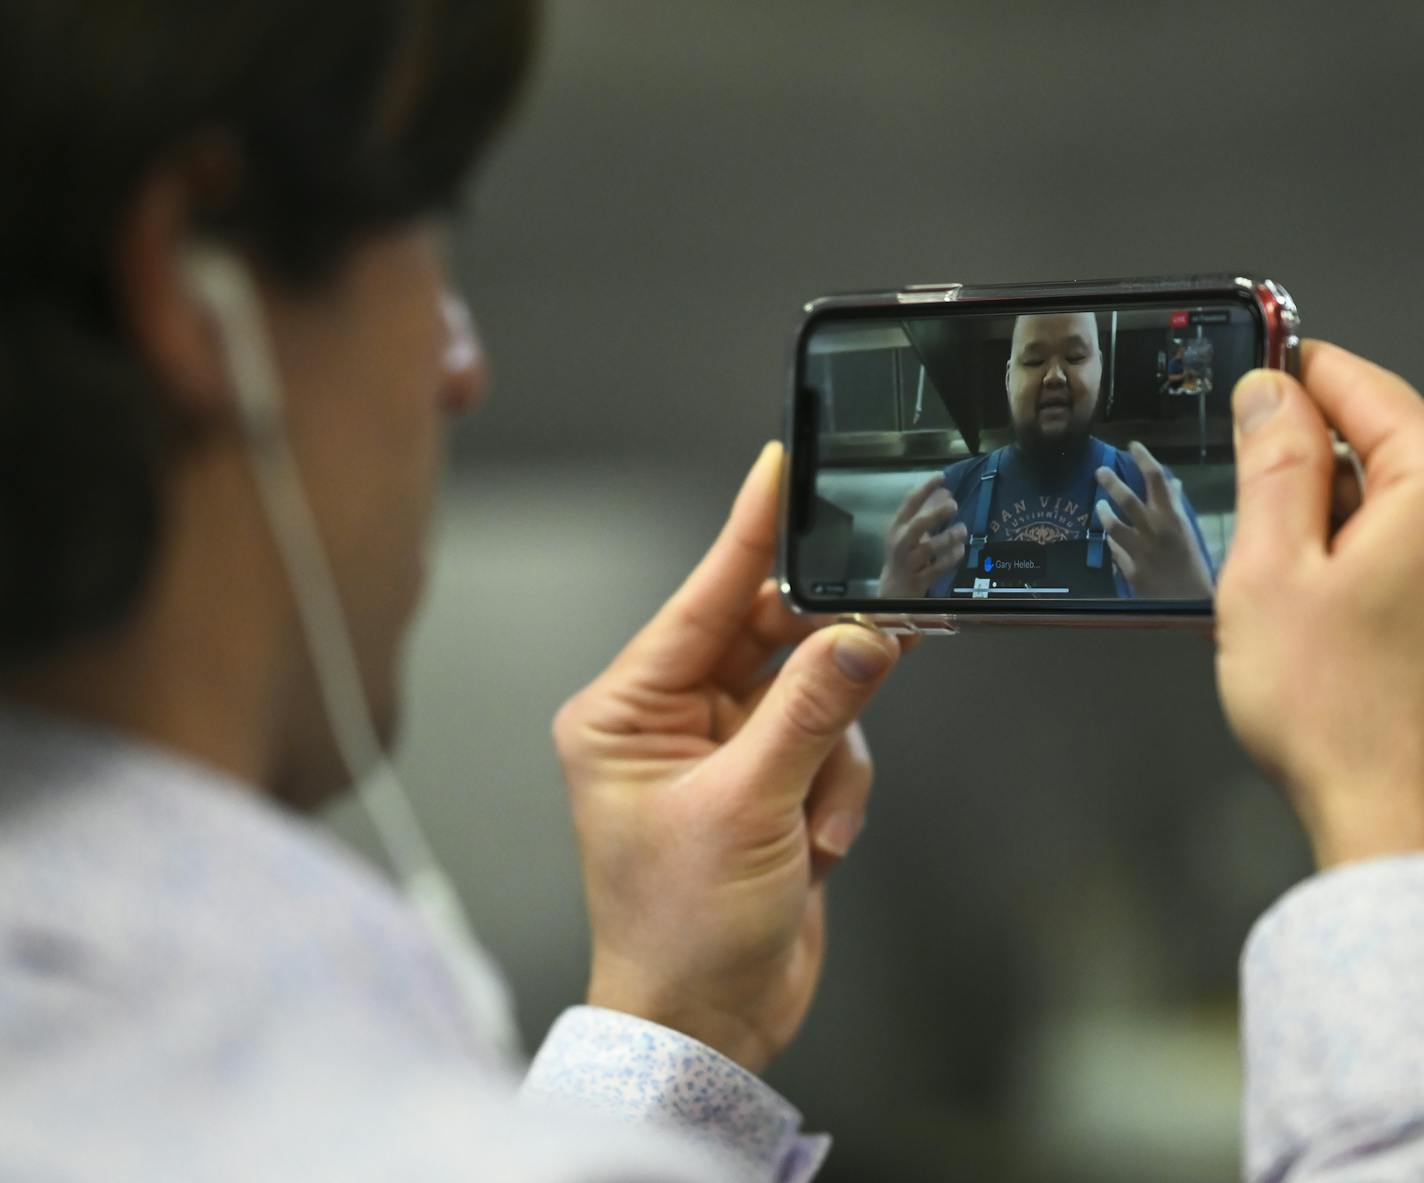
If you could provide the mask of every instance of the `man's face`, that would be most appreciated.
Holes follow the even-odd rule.
[[[1103,369],[1095,317],[1089,312],[1021,316],[1016,320],[1005,378],[1010,411],[1017,438],[1026,448],[1059,447],[1085,437],[1097,402]]]
[[[296,459],[340,593],[373,721],[387,743],[398,726],[401,646],[424,584],[428,530],[441,467],[444,421],[482,399],[487,373],[464,306],[451,292],[436,227],[421,224],[371,237],[358,246],[335,278],[312,295],[269,293],[274,342],[287,389],[287,420]],[[282,778],[289,797],[309,800],[345,783],[308,669],[291,709]]]

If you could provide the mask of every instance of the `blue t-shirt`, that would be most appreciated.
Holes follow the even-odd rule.
[[[1125,579],[1114,567],[1104,545],[1101,549],[1101,576],[1089,570],[1089,531],[1100,532],[1094,502],[1104,499],[1121,519],[1124,511],[1099,486],[1095,474],[1099,467],[1110,468],[1140,499],[1146,500],[1146,481],[1130,453],[1092,437],[1079,462],[1062,477],[1046,485],[1015,444],[954,463],[945,470],[944,488],[958,504],[958,513],[946,527],[962,521],[974,537],[983,496],[991,496],[983,533],[988,545],[1011,542],[1044,545],[1081,542],[1070,562],[1083,573],[1069,580],[1078,595],[1082,584],[1103,586],[1100,594],[1133,595]],[[927,592],[932,597],[949,597],[974,544],[971,540],[959,568],[944,575]],[[1193,508],[1183,492],[1183,507],[1209,571],[1215,572]],[[992,480],[985,479],[995,457],[998,471]],[[1107,590],[1107,569],[1111,569],[1112,593]]]

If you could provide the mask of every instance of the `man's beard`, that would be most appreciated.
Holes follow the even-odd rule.
[[[1017,445],[1024,460],[1040,479],[1050,483],[1071,473],[1081,461],[1090,439],[1091,422],[1074,417],[1063,431],[1047,436],[1043,433],[1036,418],[1017,431]]]

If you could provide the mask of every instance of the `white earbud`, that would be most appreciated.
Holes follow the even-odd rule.
[[[181,261],[190,290],[206,305],[223,340],[226,364],[246,431],[250,437],[263,437],[277,431],[282,410],[281,383],[268,349],[261,305],[246,264],[230,251],[209,244],[189,245]]]

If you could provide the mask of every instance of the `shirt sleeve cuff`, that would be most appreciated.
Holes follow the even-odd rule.
[[[1247,942],[1242,963],[1242,1023],[1246,1080],[1245,1137],[1248,1179],[1281,1179],[1291,1171],[1357,1160],[1371,1153],[1386,1154],[1420,1137],[1424,1118],[1424,854],[1357,862],[1322,873],[1293,888],[1257,922]]]
[[[630,1123],[650,1123],[675,1130],[714,1151],[745,1183],[804,1183],[815,1175],[830,1148],[828,1135],[801,1135],[801,1113],[756,1076],[695,1039],[632,1015],[584,1005],[569,1009],[558,1019],[534,1059],[523,1087],[523,1096],[537,1100],[571,1102]]]

